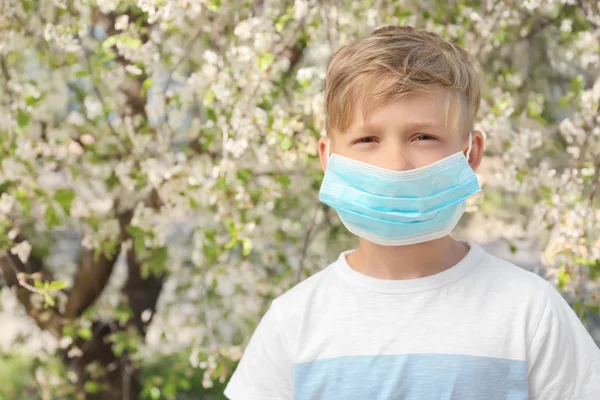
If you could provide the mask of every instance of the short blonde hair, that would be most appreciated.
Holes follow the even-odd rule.
[[[399,99],[411,93],[428,91],[435,87],[446,89],[461,106],[461,118],[457,118],[456,123],[460,120],[462,129],[471,130],[480,104],[480,88],[479,77],[475,68],[476,60],[464,49],[445,40],[437,34],[409,27],[387,26],[373,31],[369,36],[341,48],[333,56],[328,65],[325,82],[326,128],[328,136],[335,132],[345,132],[351,125],[356,106],[361,106],[364,118],[377,107]]]

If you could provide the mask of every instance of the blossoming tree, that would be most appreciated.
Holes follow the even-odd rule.
[[[537,237],[544,244],[543,260],[554,282],[570,297],[581,319],[598,311],[600,300],[600,218],[598,189],[600,178],[600,9],[592,0],[465,1],[429,0],[368,1],[264,0],[3,0],[0,11],[0,282],[35,324],[55,338],[56,347],[48,356],[57,355],[66,368],[60,372],[39,371],[53,393],[76,393],[87,398],[172,398],[190,385],[186,369],[202,369],[204,388],[225,382],[268,301],[327,264],[336,253],[353,245],[335,215],[317,202],[321,174],[317,160],[317,141],[324,132],[323,82],[326,63],[335,49],[383,24],[405,24],[434,31],[468,48],[480,62],[485,84],[478,128],[487,133],[486,157],[491,161],[480,178],[485,192],[470,206],[503,230],[496,235]],[[140,373],[149,351],[168,345],[189,353],[189,363],[172,367],[178,372],[168,377]]]

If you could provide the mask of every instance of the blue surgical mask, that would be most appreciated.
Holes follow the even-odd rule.
[[[320,193],[320,201],[334,208],[349,231],[360,237],[377,244],[391,246],[407,245],[434,240],[448,235],[454,228],[465,211],[467,198],[481,191],[477,178],[468,161],[472,145],[472,134],[469,132],[469,147],[466,155],[461,151],[426,166],[406,171],[397,171],[385,169],[336,154],[330,154]],[[329,141],[326,148],[329,155]]]

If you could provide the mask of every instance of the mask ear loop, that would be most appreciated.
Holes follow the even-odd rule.
[[[330,153],[330,145],[331,139],[328,138],[327,141],[326,149],[327,157],[329,158],[331,154]]]
[[[472,132],[469,132],[469,144],[466,156],[467,160],[468,162],[470,158],[470,154],[472,149]]]

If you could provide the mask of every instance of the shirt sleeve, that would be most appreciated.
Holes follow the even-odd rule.
[[[275,299],[259,323],[243,353],[242,357],[223,394],[230,400],[292,400],[292,364],[285,345],[285,339],[283,333],[283,322]]]
[[[529,397],[534,400],[595,400],[600,399],[600,350],[575,313],[562,296],[551,284],[547,282],[546,304],[539,323],[528,350],[529,382]]]

